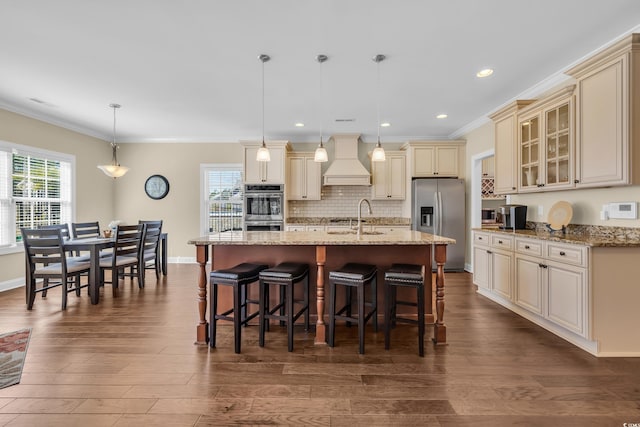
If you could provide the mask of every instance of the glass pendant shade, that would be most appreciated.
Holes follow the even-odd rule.
[[[111,144],[112,150],[112,159],[111,164],[105,165],[98,165],[97,167],[101,170],[108,176],[115,179],[124,176],[129,170],[129,168],[120,165],[117,159],[117,151],[118,147],[116,143],[116,109],[122,107],[118,104],[112,104],[108,105],[113,109],[113,140]]]
[[[262,146],[258,149],[257,153],[256,158],[257,161],[268,162],[270,161],[270,153],[264,141],[263,140]]]
[[[386,161],[386,157],[385,152],[380,143],[380,141],[378,141],[378,142],[372,153],[372,161]]]
[[[315,149],[314,160],[316,162],[327,162],[328,160],[328,156],[327,152],[325,148],[322,144]]]

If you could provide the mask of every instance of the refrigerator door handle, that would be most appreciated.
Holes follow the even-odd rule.
[[[441,194],[438,190],[435,194],[436,202],[436,217],[434,227],[434,234],[439,235],[440,235],[441,231],[442,218],[441,217]]]
[[[439,201],[438,199],[439,215],[439,228],[438,235],[442,235],[443,221],[443,212],[442,193],[438,191],[438,195]]]

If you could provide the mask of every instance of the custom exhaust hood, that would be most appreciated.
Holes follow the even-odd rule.
[[[324,185],[371,185],[371,176],[368,170],[358,159],[358,154],[359,134],[340,134],[330,137],[334,140],[335,152],[335,158],[325,173],[323,181]]]

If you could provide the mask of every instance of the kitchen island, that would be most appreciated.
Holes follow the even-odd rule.
[[[274,231],[224,232],[192,239],[188,243],[196,246],[196,259],[200,266],[198,281],[198,299],[199,321],[196,334],[196,344],[208,343],[207,300],[207,287],[208,283],[207,264],[211,258],[211,269],[227,268],[242,262],[258,262],[273,265],[283,261],[306,262],[318,268],[310,270],[310,284],[315,283],[317,317],[315,335],[315,344],[326,344],[324,315],[325,303],[325,279],[331,269],[338,268],[345,262],[360,262],[378,265],[378,283],[383,284],[384,271],[393,263],[431,264],[432,252],[437,264],[436,279],[436,318],[434,319],[432,305],[432,273],[425,276],[426,319],[434,324],[433,341],[438,344],[446,343],[446,327],[444,323],[444,268],[447,245],[456,243],[454,239],[408,230],[396,230],[383,233],[370,233],[358,235],[354,232],[341,232],[333,233],[321,231],[296,232]]]

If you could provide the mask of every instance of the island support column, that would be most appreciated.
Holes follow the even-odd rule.
[[[200,345],[205,345],[209,342],[208,331],[208,324],[206,319],[207,301],[207,278],[206,267],[209,257],[209,245],[197,245],[196,248],[197,254],[196,259],[199,266],[198,291],[198,297],[199,323],[197,326],[197,339],[195,344]]]
[[[436,245],[434,247],[434,257],[437,265],[436,278],[436,313],[437,317],[434,326],[434,335],[433,340],[435,344],[446,344],[446,326],[443,319],[445,302],[444,299],[444,287],[445,283],[444,274],[444,265],[446,261],[446,245]]]
[[[324,321],[325,294],[324,287],[324,268],[326,261],[326,246],[316,246],[316,256],[317,272],[316,293],[317,317],[315,339],[314,344],[326,344],[326,325]]]

